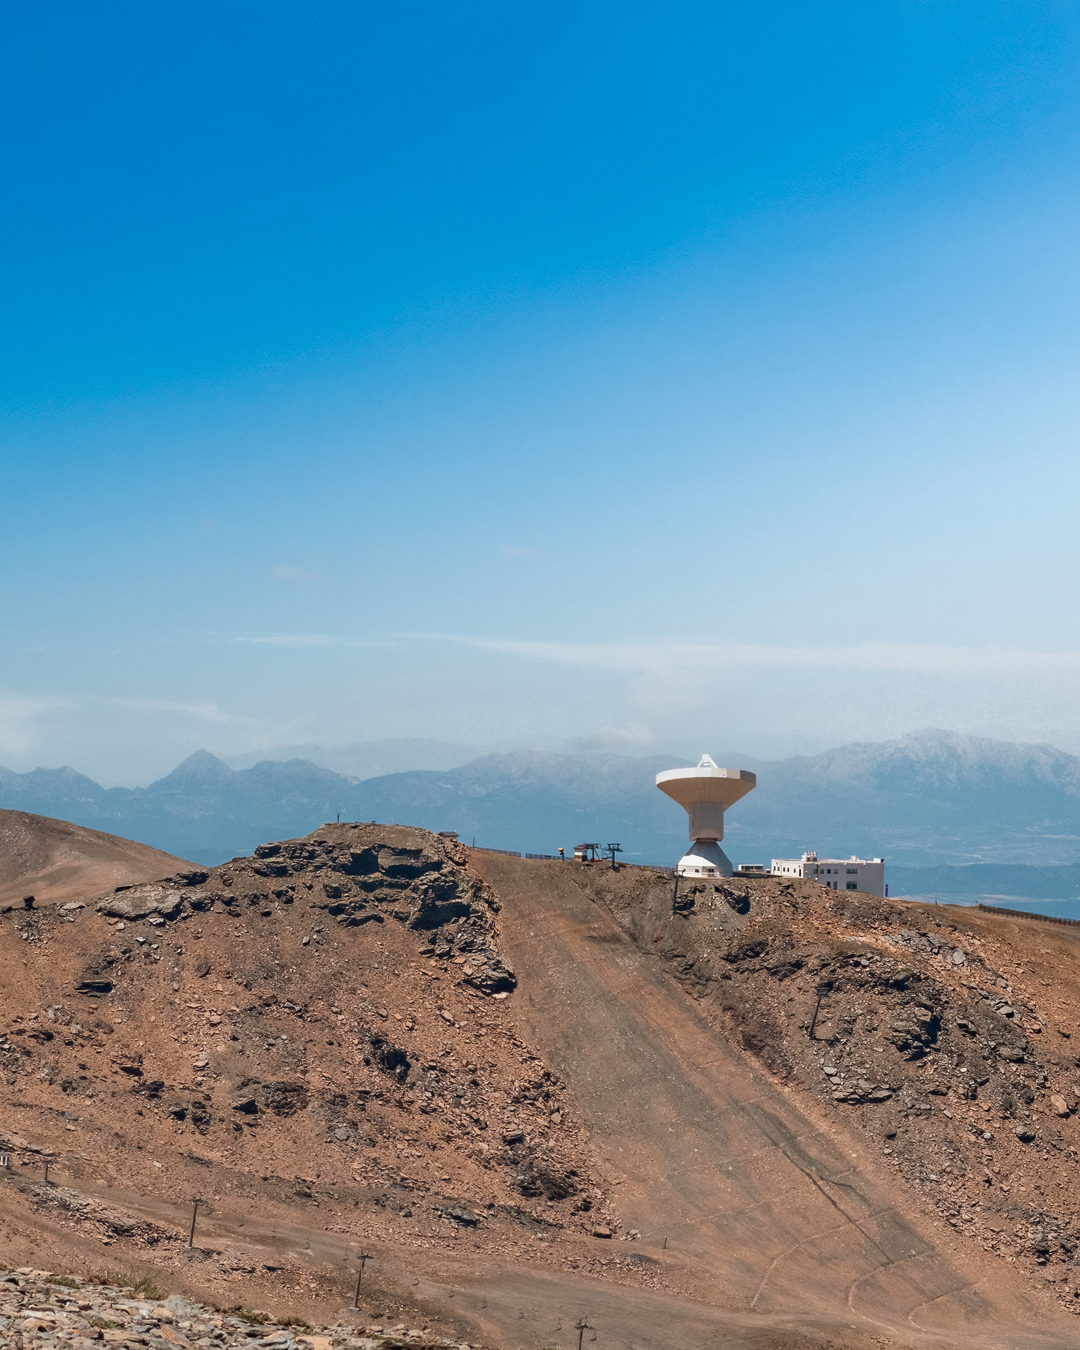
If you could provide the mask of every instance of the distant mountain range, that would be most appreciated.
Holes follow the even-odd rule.
[[[475,759],[486,752],[484,748],[437,740],[418,738],[396,738],[328,747],[309,742],[281,745],[238,756],[227,756],[225,762],[234,769],[246,769],[266,761],[287,761],[302,759],[347,777],[363,779],[412,770],[444,771]]]
[[[269,761],[239,772],[207,752],[199,750],[164,778],[145,788],[104,788],[70,768],[42,769],[19,775],[0,767],[0,806],[55,817],[143,842],[192,861],[211,864],[252,851],[259,842],[305,833],[339,814],[354,819],[357,811],[356,780],[299,760],[283,763]]]
[[[466,842],[547,854],[583,841],[621,842],[627,861],[671,863],[684,850],[686,816],[653,786],[655,773],[687,761],[672,754],[635,758],[610,754],[563,754],[529,751],[487,756],[444,769],[426,768],[367,777],[343,774],[299,758],[234,768],[202,750],[146,789],[103,788],[69,768],[19,774],[0,768],[0,806],[57,817],[138,840],[171,853],[210,864],[250,850],[263,840],[300,835],[337,816],[457,830]],[[763,862],[815,848],[823,856],[886,856],[893,892],[1075,898],[1080,882],[1080,759],[1045,745],[1023,745],[927,730],[892,742],[849,745],[814,756],[762,763],[739,755],[737,765],[758,773],[758,788],[729,813],[725,848],[734,862]],[[417,741],[422,753],[454,755],[455,746]],[[406,752],[401,742],[383,743],[367,759]],[[364,763],[364,746],[343,747],[358,767]]]

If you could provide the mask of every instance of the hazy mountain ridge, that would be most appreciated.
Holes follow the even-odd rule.
[[[1048,746],[1009,743],[926,730],[893,742],[856,744],[816,755],[761,766],[758,790],[740,805],[740,822],[751,836],[770,839],[785,853],[815,846],[819,852],[875,852],[901,864],[924,866],[981,862],[1063,865],[1080,859],[1080,759]]]
[[[247,754],[224,757],[224,762],[231,768],[240,770],[250,768],[261,762],[301,759],[344,776],[361,779],[414,770],[444,770],[461,765],[481,757],[485,752],[483,748],[427,738],[392,738],[329,747],[310,742],[301,742],[271,747]]]
[[[260,841],[305,833],[336,817],[457,830],[466,842],[546,854],[582,842],[621,842],[627,860],[670,863],[686,848],[686,815],[654,788],[655,773],[688,761],[670,753],[637,759],[612,753],[574,754],[535,750],[489,755],[446,770],[421,769],[358,780],[303,760],[263,761],[239,771],[201,750],[148,788],[104,788],[69,767],[18,774],[0,768],[0,806],[56,817],[141,840],[165,851],[209,863],[249,851]],[[889,743],[859,743],[785,761],[763,762],[737,755],[738,765],[758,773],[758,787],[729,814],[725,847],[734,862],[763,862],[813,849],[824,855],[884,855],[897,885],[927,893],[1075,894],[1072,880],[1054,870],[1080,864],[1080,759],[1046,745],[1025,745],[927,730]],[[906,875],[907,868],[957,868],[968,863],[1014,870],[963,878],[944,871],[933,885]]]
[[[0,768],[0,807],[54,817],[139,840],[161,850],[199,862],[217,861],[251,851],[260,841],[295,835],[298,820],[307,831],[339,814],[356,815],[355,780],[298,760],[285,763],[267,761],[245,770],[234,770],[208,752],[198,751],[163,778],[144,788],[104,788],[68,767],[35,770],[22,775]]]

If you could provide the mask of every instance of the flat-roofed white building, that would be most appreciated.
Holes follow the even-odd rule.
[[[848,859],[819,859],[815,852],[806,852],[798,859],[772,859],[771,875],[814,880],[830,889],[858,891],[881,897],[885,895],[884,858],[863,859],[853,856]]]

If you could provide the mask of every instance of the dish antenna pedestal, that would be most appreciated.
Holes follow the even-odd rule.
[[[684,876],[732,876],[732,865],[718,843],[724,838],[724,812],[756,786],[756,776],[750,771],[718,767],[706,753],[696,768],[670,770],[656,775],[656,786],[688,811],[691,847],[676,866],[676,874]]]

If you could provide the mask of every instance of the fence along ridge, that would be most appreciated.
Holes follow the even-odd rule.
[[[1059,925],[1080,927],[1080,920],[1045,914],[1037,912],[1021,911],[1004,907],[987,905],[979,901],[977,907],[980,911],[1014,917],[1020,917]]]
[[[471,850],[492,853],[498,855],[537,860],[572,861],[572,859],[560,858],[560,856],[516,851],[475,845],[467,845]],[[653,871],[668,875],[674,875],[675,868],[668,866],[638,863],[619,860],[618,868],[636,868]]]

